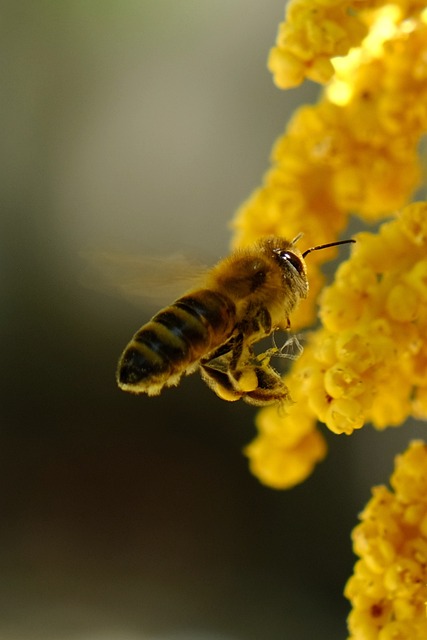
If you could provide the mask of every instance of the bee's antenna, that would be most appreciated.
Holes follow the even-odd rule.
[[[344,244],[353,243],[357,242],[353,239],[349,239],[349,240],[338,241],[336,242],[320,245],[310,248],[304,252],[302,253],[302,257],[305,258],[307,254],[311,253],[310,252],[335,246]]]

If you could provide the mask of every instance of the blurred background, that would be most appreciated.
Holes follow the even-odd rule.
[[[234,211],[260,182],[273,143],[297,104],[315,100],[317,89],[312,85],[285,93],[276,90],[266,69],[266,58],[284,11],[282,0],[53,0],[25,1],[1,0],[2,141],[1,146],[1,281],[2,380],[1,384],[0,639],[6,640],[226,640],[340,639],[346,636],[345,619],[348,609],[341,592],[354,564],[349,535],[373,484],[387,481],[395,456],[417,432],[415,427],[378,434],[368,427],[349,438],[328,436],[330,455],[307,482],[286,493],[267,489],[249,474],[241,449],[255,435],[252,407],[221,402],[195,375],[157,398],[133,397],[117,390],[114,377],[118,356],[134,332],[157,309],[137,306],[110,291],[84,287],[88,253],[109,250],[141,255],[186,253],[210,264],[227,253],[231,235],[228,225]]]

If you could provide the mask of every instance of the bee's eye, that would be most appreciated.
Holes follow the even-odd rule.
[[[294,253],[287,251],[277,251],[278,255],[281,260],[289,262],[296,270],[299,274],[303,274],[304,270],[303,264],[300,258],[297,257]]]

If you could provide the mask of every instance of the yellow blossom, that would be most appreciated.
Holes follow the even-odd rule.
[[[345,232],[350,215],[358,216],[363,223],[382,223],[378,229],[357,233],[350,258],[338,267],[333,284],[323,290],[322,263],[332,257],[330,251],[314,252],[307,259],[310,293],[291,317],[293,330],[313,324],[317,302],[320,327],[305,336],[304,351],[284,378],[293,404],[262,409],[256,419],[258,434],[245,450],[252,472],[266,485],[283,490],[302,481],[325,456],[326,444],[316,425],[319,420],[333,433],[349,435],[369,422],[377,429],[400,425],[410,416],[427,421],[427,202],[420,201],[409,204],[421,182],[420,142],[427,131],[427,5],[419,0],[290,0],[267,64],[277,85],[281,89],[298,85],[308,78],[324,85],[317,104],[299,107],[273,148],[270,166],[261,185],[239,209],[234,221],[234,247],[244,247],[263,236],[276,235],[292,239],[302,232],[301,250],[351,235]],[[360,557],[344,592],[352,605],[349,622],[350,640],[426,640],[427,628],[427,445],[415,441],[397,461],[390,489],[377,486],[353,533],[354,552]]]
[[[376,221],[405,204],[411,196],[420,180],[421,173],[418,152],[419,140],[427,129],[427,19],[424,3],[401,3],[373,9],[370,2],[302,2],[296,0],[289,4],[288,19],[295,21],[301,10],[300,26],[305,25],[307,12],[315,13],[320,24],[324,12],[350,13],[352,22],[357,9],[364,7],[364,23],[369,30],[368,35],[357,48],[335,60],[334,76],[317,104],[299,108],[290,121],[283,136],[275,143],[272,156],[272,166],[265,176],[263,183],[238,210],[233,225],[236,231],[233,243],[234,247],[246,246],[264,235],[277,235],[292,238],[302,231],[304,247],[333,241],[344,231],[351,211],[368,221]],[[322,285],[320,264],[331,257],[330,251],[311,256],[308,262],[311,293],[292,318],[294,328],[310,325],[314,320],[316,294]],[[390,298],[390,308],[394,308],[399,292],[398,288]],[[305,50],[304,38],[299,47]]]
[[[427,591],[427,445],[416,440],[403,455],[397,457],[395,470],[391,478],[392,492],[384,486],[374,488],[372,498],[360,516],[361,522],[353,531],[354,550],[361,560],[356,563],[354,573],[346,585],[345,594],[352,604],[352,611],[349,617],[350,640],[424,640],[427,636],[427,620],[425,608]]]
[[[410,415],[427,419],[427,280],[427,203],[419,202],[408,206],[393,220],[383,224],[377,234],[365,233],[358,234],[351,258],[339,267],[334,284],[325,289],[321,297],[320,315],[324,327],[313,333],[302,355],[295,363],[286,380],[295,403],[282,417],[278,408],[263,409],[258,417],[259,436],[247,450],[253,472],[264,482],[277,486],[288,486],[295,470],[286,471],[287,457],[294,444],[283,444],[283,439],[299,434],[303,441],[309,424],[312,433],[316,420],[323,421],[332,432],[350,434],[370,421],[377,429],[399,425]],[[294,482],[301,482],[303,468],[310,473],[316,461],[323,457],[324,451],[319,453],[317,439],[312,452],[304,449],[305,468],[301,465],[298,452],[295,463],[299,470]]]
[[[320,312],[323,328],[312,334],[309,344],[289,375],[289,386],[308,400],[303,405],[306,412],[323,422],[335,433],[349,433],[369,422],[379,429],[400,424],[411,414],[427,419],[425,400],[427,384],[427,348],[424,337],[427,333],[427,279],[423,280],[420,274],[425,274],[427,250],[427,203],[410,204],[394,221],[384,223],[377,234],[362,233],[357,236],[351,258],[338,269],[334,284],[324,290],[321,297]],[[290,415],[288,423],[294,423]]]
[[[285,415],[275,407],[269,407],[258,414],[257,425],[260,434],[246,447],[245,452],[249,459],[251,471],[257,476],[260,481],[273,488],[280,489],[288,488],[303,481],[312,471],[315,465],[326,456],[326,443],[320,432],[316,429],[315,420],[300,409],[302,404],[296,403],[288,410],[292,415],[293,421],[289,422],[289,413]]]
[[[292,0],[287,4],[286,21],[280,25],[276,45],[271,51],[268,64],[278,86],[284,89],[300,84],[305,77],[318,82],[325,82],[330,79],[334,71],[331,61],[332,56],[344,55],[353,47],[359,44],[367,29],[355,12],[349,12],[358,3],[339,0]]]
[[[290,0],[287,6],[285,21],[280,24],[275,47],[270,50],[268,65],[278,87],[285,89],[299,85],[305,78],[324,84],[334,79],[334,74],[341,61],[348,58],[378,54],[384,42],[394,37],[397,32],[408,33],[414,29],[414,17],[425,17],[425,3],[421,1],[399,0],[392,2],[377,0]]]

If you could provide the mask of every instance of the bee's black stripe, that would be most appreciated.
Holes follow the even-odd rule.
[[[232,301],[228,298],[214,291],[206,290],[201,290],[198,296],[190,294],[181,298],[172,305],[184,310],[206,326],[210,326],[215,330],[219,330],[228,324],[229,316],[235,314],[235,307]]]
[[[197,318],[182,309],[176,309],[175,311],[173,306],[159,313],[154,317],[153,322],[161,324],[163,326],[178,339],[184,341],[191,346],[205,342],[209,333],[203,323]]]
[[[235,316],[235,307],[230,299],[214,291],[202,289],[180,299],[169,307],[161,311],[137,332],[125,351],[119,364],[118,377],[119,384],[148,389],[152,386],[166,384],[170,376],[184,372],[191,363],[195,363],[218,340],[228,339],[234,326]]]
[[[148,349],[141,350],[135,346],[129,346],[125,352],[119,365],[118,374],[118,379],[120,383],[125,384],[135,385],[146,379],[163,374],[170,368],[167,360],[161,359]]]
[[[138,343],[145,345],[151,350],[156,353],[161,357],[172,362],[179,360],[185,359],[189,350],[189,345],[184,341],[179,339],[168,331],[161,331],[156,327],[156,323],[152,321],[144,328],[135,335],[134,340]]]

